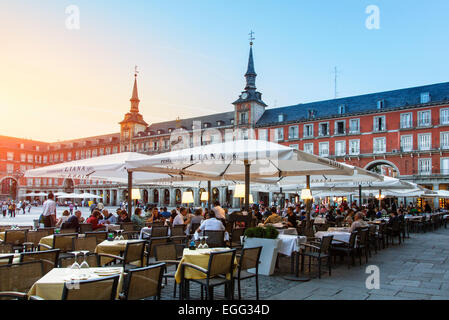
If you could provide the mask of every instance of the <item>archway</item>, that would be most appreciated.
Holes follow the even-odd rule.
[[[380,174],[387,176],[397,178],[400,174],[398,167],[394,164],[394,163],[387,160],[376,160],[367,164],[364,169]]]
[[[158,204],[159,204],[159,191],[156,189],[154,189],[153,192],[153,203]]]
[[[175,203],[176,205],[180,205],[182,200],[182,193],[180,189],[176,189],[175,192]]]
[[[212,204],[216,202],[217,201],[219,201],[219,192],[218,188],[213,188],[212,191],[212,196],[211,201],[212,199]]]
[[[145,204],[148,203],[148,192],[145,188],[143,191],[143,201]]]
[[[169,189],[164,189],[164,203],[162,204],[167,205],[171,204],[170,203],[170,194]]]
[[[7,200],[7,199],[11,199],[16,200],[17,196],[17,187],[18,183],[17,180],[11,177],[6,177],[1,180],[0,191],[0,199]]]

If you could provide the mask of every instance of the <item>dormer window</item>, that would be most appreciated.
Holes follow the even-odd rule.
[[[223,124],[224,123],[220,120],[217,121],[217,126],[222,126]]]
[[[234,119],[231,119],[230,122],[232,126],[234,123]]]
[[[163,133],[163,131],[161,130],[157,130],[157,134],[159,135]]]
[[[209,128],[210,127],[210,123],[206,123],[208,122],[204,123],[203,127],[204,125],[204,128]]]
[[[338,108],[338,113],[340,114],[344,114],[345,112],[345,105],[340,105]]]
[[[425,93],[421,93],[420,99],[420,103],[422,104],[429,103],[431,99],[430,98],[430,93],[428,92],[423,92]]]
[[[309,119],[313,119],[315,116],[314,110],[308,110],[308,117]]]
[[[168,131],[170,134],[173,130],[173,128],[169,128]]]
[[[279,114],[278,117],[278,122],[283,122],[284,120],[284,115],[283,114]]]
[[[378,100],[377,103],[377,109],[379,109],[379,110],[384,108],[385,106],[385,101],[383,100]]]

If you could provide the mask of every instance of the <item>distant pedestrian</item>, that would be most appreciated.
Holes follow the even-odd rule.
[[[51,227],[55,226],[56,222],[56,202],[54,201],[54,197],[53,193],[50,192],[48,195],[48,199],[44,202],[43,207],[43,211],[42,213],[45,227]]]

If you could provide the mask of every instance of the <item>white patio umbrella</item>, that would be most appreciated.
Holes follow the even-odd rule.
[[[140,172],[134,174],[127,169],[127,161],[134,160],[141,160],[148,159],[150,156],[138,153],[125,152],[79,160],[52,165],[29,170],[25,171],[25,177],[67,178],[76,179],[92,179],[110,181],[126,184],[128,184],[128,205],[129,215],[131,215],[132,206],[131,191],[133,183],[141,183],[157,179],[161,179],[173,176],[174,175]],[[79,194],[71,194],[68,196],[61,196],[67,198],[80,198]]]
[[[234,180],[245,181],[245,202],[247,209],[249,204],[249,182],[269,183],[273,184],[283,180],[291,180],[291,183],[305,183],[309,180],[338,181],[380,181],[384,178],[380,175],[328,159],[316,156],[272,142],[259,140],[238,140],[179,150],[153,156],[148,159],[127,160],[128,169],[134,172],[145,172],[164,173],[184,177],[192,177],[198,180]]]
[[[85,199],[97,199],[102,198],[101,196],[89,193],[83,193],[79,196]]]
[[[57,192],[53,194],[55,195],[53,196],[60,197],[65,195],[68,193],[62,192]]]

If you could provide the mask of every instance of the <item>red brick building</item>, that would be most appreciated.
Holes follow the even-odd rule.
[[[54,143],[50,143],[0,136],[0,198],[16,197],[32,191],[86,191],[102,195],[105,204],[116,204],[126,196],[126,186],[102,181],[73,181],[69,179],[26,179],[21,177],[24,171],[35,167],[126,151],[132,151],[150,154],[169,151],[179,140],[175,132],[182,131],[189,136],[188,142],[183,141],[185,147],[222,141],[228,134],[245,138],[256,135],[258,139],[267,139],[311,153],[417,183],[432,189],[448,189],[449,183],[449,82],[418,87],[276,108],[269,108],[262,100],[262,94],[256,90],[256,75],[251,43],[245,88],[234,103],[234,111],[205,116],[148,124],[139,112],[139,101],[136,76],[133,87],[130,110],[120,123],[120,132],[104,135]],[[180,204],[182,188],[147,186],[140,186],[143,200],[164,205]],[[232,194],[225,186],[213,190],[212,199],[230,203],[234,202]],[[262,198],[267,202],[271,202],[276,198],[274,194],[253,194],[255,201]],[[196,204],[199,204],[200,189],[193,188]]]

